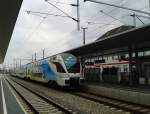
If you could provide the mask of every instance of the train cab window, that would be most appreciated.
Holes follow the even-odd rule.
[[[71,73],[79,73],[80,71],[80,63],[78,62],[76,63],[71,66],[67,67],[68,72]]]
[[[57,62],[52,62],[56,65],[57,71],[57,72],[64,73],[66,73],[64,69],[61,64]]]

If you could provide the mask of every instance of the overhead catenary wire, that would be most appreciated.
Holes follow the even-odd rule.
[[[54,3],[61,4],[70,5],[70,4],[62,2],[60,2],[53,0],[49,0],[52,2],[56,2]]]
[[[102,26],[98,26],[98,27],[90,31],[87,32],[90,33],[96,31],[96,30],[106,27],[106,25],[110,25],[117,20],[114,20],[110,22],[105,25],[103,25],[103,27]],[[124,15],[123,15],[117,19],[119,19],[123,18],[130,15],[128,14]],[[148,5],[145,6],[139,9],[140,10],[142,10],[150,6]],[[89,38],[88,35],[87,38]]]
[[[119,21],[121,23],[125,24],[125,25],[127,24],[118,19],[108,14],[116,10],[118,8],[112,8],[108,13],[107,11],[107,15],[105,11],[105,16],[106,15],[114,19],[115,19],[116,22],[116,20]],[[88,25],[93,24],[94,24],[94,22],[89,23],[89,21],[87,21]],[[108,7],[110,6],[106,6],[106,8],[104,8],[101,10],[99,10],[104,12],[103,10],[104,10]],[[128,2],[124,2],[126,3],[122,3],[121,6],[122,6]],[[99,13],[99,11],[98,11],[96,15],[100,14]],[[125,0],[122,0],[122,2],[125,1]],[[94,18],[93,16],[91,19]],[[129,0],[126,0],[127,1]],[[117,0],[117,2],[118,2],[118,1]],[[102,13],[102,12],[101,11],[101,13]],[[99,23],[97,23],[97,24],[98,24]],[[107,24],[106,23],[106,25],[107,25]],[[96,23],[95,23],[95,24],[96,24]]]
[[[102,8],[104,9],[99,11],[102,11],[101,13],[106,13],[104,14],[114,19],[120,21],[118,22],[122,23],[126,25],[126,23],[125,23],[117,18],[116,18],[113,16],[109,15],[109,13],[110,13],[117,9],[115,6],[115,8],[111,8],[113,9],[108,12],[107,13],[103,11],[103,10],[105,10],[105,8]],[[143,10],[145,8],[150,6],[148,5],[144,7],[138,10]],[[127,1],[130,1],[128,0],[126,0],[126,1],[125,3],[121,4],[121,6],[122,6],[128,2]],[[147,16],[143,16],[143,18],[149,18]],[[88,23],[87,21],[88,25],[90,25],[89,22]],[[96,14],[97,16],[99,12]],[[91,23],[94,24],[94,22]],[[110,6],[105,6],[108,7]],[[122,0],[124,1],[125,1],[125,0]],[[128,16],[128,15],[127,14],[127,16]],[[91,17],[91,19],[92,19],[92,18]],[[142,20],[141,19],[141,21],[142,21]],[[95,22],[95,24],[96,24],[96,23]],[[98,23],[97,22],[97,24],[98,24]]]
[[[90,36],[88,34],[87,39],[93,37],[93,38],[98,38],[100,35],[103,35],[100,33],[100,31],[97,32],[92,34],[90,34]],[[101,28],[99,27],[95,29],[93,31],[96,31],[96,29],[98,30],[99,29]],[[140,18],[141,23],[145,24],[145,22],[142,21]],[[122,18],[125,17],[123,16]],[[104,29],[104,27],[102,27]],[[90,32],[92,32],[91,30]],[[106,28],[106,25],[105,25]],[[89,33],[88,33],[89,34]]]
[[[37,26],[34,31],[36,31],[39,27],[49,15],[47,15],[48,14],[52,11],[52,9],[49,11],[48,12],[45,17],[43,17],[43,18]],[[57,4],[58,3],[54,4],[57,5]],[[34,33],[33,31],[32,33]],[[59,3],[59,0],[58,1]]]
[[[72,6],[76,6],[77,10],[77,18],[73,18],[75,17],[69,15],[69,14],[62,10],[60,8],[53,4],[48,1],[50,0],[45,0],[45,2],[46,2],[57,9],[58,10],[67,16],[69,16],[67,17],[72,19],[72,20],[77,22],[78,32],[80,29],[80,19],[79,15],[80,17],[79,12],[79,8],[80,4],[79,6],[79,0],[77,0],[77,4],[71,4]]]
[[[29,11],[29,10],[25,12],[35,14],[47,15],[48,16],[49,15],[62,17],[69,17],[67,16],[57,14],[49,13],[38,12],[34,11]]]
[[[88,32],[92,32],[96,30],[97,29],[103,28],[107,26],[108,25],[112,25],[112,23],[116,21],[117,20],[114,20],[101,26],[99,26],[95,29]],[[123,18],[129,15],[124,15],[119,18]],[[118,24],[113,24],[113,25],[117,25]]]
[[[113,22],[115,22],[116,20],[114,20],[104,25],[101,26],[99,26],[93,30],[89,31],[88,34],[92,32],[95,32],[96,30],[102,29],[103,30],[106,27],[110,25],[112,25]],[[100,33],[100,31],[98,31],[99,32],[93,33],[94,35],[91,36],[90,34],[90,37],[89,36],[87,36],[87,39],[91,37],[94,37],[94,36],[97,37],[98,36],[98,33]],[[123,15],[123,16],[121,16],[120,18],[123,18],[129,15]],[[119,24],[114,24],[119,26]],[[95,36],[96,33],[96,36]]]
[[[88,35],[90,32],[93,32],[96,31],[96,29],[100,29],[107,26],[107,25],[112,25],[113,22],[115,22],[116,20],[114,20],[109,23],[104,24],[103,26],[99,26],[99,27],[91,31],[90,32],[88,31]],[[121,16],[120,18],[123,18],[130,15],[129,14]],[[99,31],[96,33],[96,36],[98,36],[100,32]],[[143,8],[141,8],[141,10],[147,7],[147,6],[144,6]],[[91,33],[90,36],[92,37],[92,36],[95,36],[95,34],[91,36]],[[94,24],[99,24],[99,23],[94,23]],[[114,25],[119,25],[119,24],[114,24]],[[89,35],[86,37],[89,38]],[[115,8],[116,10],[117,8]],[[111,11],[109,11],[110,13]],[[114,11],[114,8],[113,8]],[[88,22],[87,22],[88,23]],[[93,23],[93,22],[92,23]]]
[[[97,15],[98,17],[99,12],[99,10],[95,15],[91,16],[89,20],[90,20],[96,17]],[[108,14],[114,11],[115,10],[117,10],[117,8],[112,8],[108,13],[107,11]],[[106,8],[104,8],[100,10],[104,10],[108,8],[109,6],[104,7]],[[121,0],[117,0],[117,1],[114,2],[117,3]],[[121,6],[125,4],[127,3],[122,3]],[[125,1],[126,0],[122,0],[121,2]],[[127,1],[128,1],[129,0],[127,0]]]
[[[98,29],[100,29],[110,25],[119,25],[117,24],[105,23],[107,24],[104,24],[100,26],[99,26],[96,28],[88,32],[89,33],[96,31]],[[113,20],[112,22],[114,22]]]
[[[119,27],[119,24],[111,24],[117,21],[115,20],[114,20],[101,26],[99,26],[95,29],[88,32],[90,33],[96,31],[96,29],[103,29],[108,26],[111,25],[118,25]],[[124,15],[119,18],[123,18],[129,15]],[[123,24],[121,23],[120,23],[121,25]]]
[[[60,2],[52,0],[49,1],[54,2],[58,4],[69,5],[74,6],[78,6],[75,4],[69,3],[71,4],[68,3]]]
[[[135,13],[129,16],[136,17],[142,24],[146,24],[139,18],[139,15],[138,17]]]
[[[97,22],[88,21],[87,23],[90,25],[94,25],[97,24],[104,25],[109,23]],[[113,24],[111,25],[115,25],[117,24]]]
[[[92,2],[106,5],[115,7],[127,10],[130,10],[136,12],[145,14],[150,15],[150,13],[148,12],[135,9],[130,8],[117,5],[113,4],[111,4],[99,1],[95,0],[84,0],[84,2],[88,1]]]
[[[62,10],[55,5],[51,3],[47,0],[45,0],[47,3],[54,7],[61,12],[67,16],[69,17],[67,18],[70,18],[77,22],[78,22],[78,20],[71,16],[67,13]]]
[[[112,19],[116,20],[125,25],[127,25],[125,23],[118,19],[110,15],[102,10],[100,10],[100,12],[107,16],[112,18]]]
[[[33,14],[33,15],[43,18],[44,18],[46,17],[38,14]]]
[[[146,24],[136,15],[135,15],[141,22],[142,24]]]
[[[31,38],[32,38],[33,35],[41,25],[49,15],[47,15],[44,17],[43,18],[39,23],[34,29],[35,30],[31,31],[31,33],[25,37],[25,38],[23,42],[23,43]],[[49,14],[52,10],[52,7],[50,11],[48,11]],[[57,5],[57,4],[58,3],[54,4]],[[59,1],[60,0],[58,0],[58,1]]]
[[[137,14],[132,14],[129,16],[133,16],[133,15],[143,18],[150,19],[150,16],[146,16]]]
[[[100,33],[101,30],[104,30],[104,27],[103,26],[101,26],[97,28],[94,30],[93,31],[96,31],[96,29],[98,30],[98,29],[101,29],[101,30],[98,31],[96,33],[93,33],[87,36],[87,39],[91,37],[97,37],[98,36],[98,34],[101,34],[99,35],[100,36],[102,33]],[[105,25],[105,27],[110,25],[109,24],[108,25]],[[92,31],[89,32],[91,33]],[[103,29],[102,29],[103,28]],[[89,33],[88,34],[89,34]]]
[[[26,38],[27,40],[31,38],[32,36],[37,30],[44,21],[44,19],[47,17],[44,17],[35,28]]]

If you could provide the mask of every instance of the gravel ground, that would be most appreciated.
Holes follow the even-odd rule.
[[[33,83],[29,82],[28,82],[14,78],[12,79],[14,79],[20,82],[21,82],[26,85],[30,85],[30,87],[39,91],[43,93],[53,99],[65,106],[69,106],[69,108],[80,111],[81,112],[83,113],[81,114],[130,114],[129,112],[125,112],[123,111],[112,107],[106,106],[103,104],[102,104],[89,100],[73,95],[70,94],[66,92],[56,90],[49,88],[47,88],[38,84]]]

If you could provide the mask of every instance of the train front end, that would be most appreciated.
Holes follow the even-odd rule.
[[[61,81],[62,82],[64,86],[69,86],[82,85],[84,82],[84,78],[81,72],[81,65],[77,58],[73,55],[72,54],[65,53],[61,54],[62,61],[63,59],[62,65],[64,68],[66,73],[63,75],[62,74]]]

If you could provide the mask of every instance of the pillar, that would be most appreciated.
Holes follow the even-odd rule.
[[[132,76],[133,77],[132,64],[132,58],[133,60],[132,55],[132,50],[130,46],[129,49],[129,84],[132,85],[133,83],[133,82],[132,78],[133,80]]]

